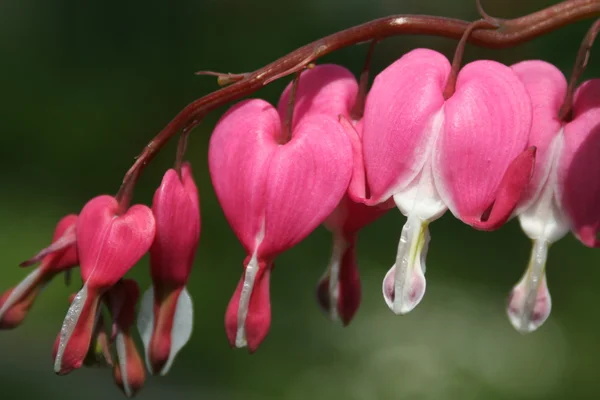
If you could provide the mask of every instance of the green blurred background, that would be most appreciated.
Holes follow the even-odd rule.
[[[597,399],[600,386],[600,322],[598,285],[600,254],[582,246],[570,235],[553,246],[550,253],[548,277],[554,305],[552,316],[538,332],[524,336],[513,330],[504,313],[507,293],[521,275],[529,257],[530,244],[515,221],[494,233],[479,233],[456,221],[449,213],[431,226],[432,240],[428,258],[428,291],[421,305],[410,315],[398,318],[389,311],[381,297],[381,280],[393,261],[404,217],[396,210],[364,230],[359,243],[359,261],[363,279],[364,301],[355,319],[347,329],[327,321],[314,301],[314,286],[329,258],[330,237],[323,227],[279,259],[272,280],[272,327],[267,339],[255,355],[229,348],[223,329],[224,310],[240,276],[244,254],[216,202],[207,171],[207,145],[210,132],[223,109],[207,118],[191,137],[188,158],[193,162],[202,200],[203,232],[190,287],[196,309],[194,334],[167,377],[148,379],[139,399],[305,400],[440,399]],[[103,193],[115,193],[135,154],[187,103],[217,88],[215,79],[193,75],[200,68],[238,73],[253,70],[314,39],[370,19],[395,13],[435,14],[472,20],[477,18],[474,0],[344,0],[264,1],[220,0],[156,1],[3,0],[0,4],[0,65],[2,133],[0,168],[3,172],[0,199],[1,291],[15,284],[26,273],[16,265],[48,243],[57,220],[66,213],[77,212],[90,197]],[[14,331],[0,332],[0,399],[122,399],[109,370],[83,369],[64,377],[54,376],[50,352],[67,307],[67,295],[77,289],[56,280],[37,302],[24,325]],[[498,51],[467,48],[466,59],[491,58],[510,63],[533,58],[548,60],[569,74],[580,40],[590,23],[582,22],[515,48]],[[377,47],[374,62],[375,73],[412,48],[426,45],[451,55],[456,42],[440,38],[405,36],[387,40]],[[136,191],[136,201],[149,203],[165,169],[173,163],[175,146],[172,142],[147,169]],[[549,5],[554,1],[484,0],[489,14],[513,18]],[[359,73],[367,47],[363,45],[340,51],[321,61],[340,63]],[[282,79],[256,94],[275,102],[287,79]],[[144,290],[149,284],[146,258],[132,272]],[[588,76],[599,69],[600,59],[592,56]]]

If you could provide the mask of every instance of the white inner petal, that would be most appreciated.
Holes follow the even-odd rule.
[[[76,327],[87,298],[87,285],[84,285],[82,289],[77,293],[68,310],[61,329],[57,353],[54,366],[55,373],[59,373],[62,369],[62,358],[67,345],[73,332]]]
[[[144,347],[145,353],[146,368],[152,373],[152,369],[149,357],[149,348],[154,328],[154,289],[153,286],[147,289],[142,297],[137,319],[137,327]]]
[[[430,238],[428,224],[443,215],[447,208],[440,197],[435,186],[432,171],[431,159],[429,159],[424,166],[422,171],[406,189],[394,195],[394,200],[397,206],[403,214],[407,215],[407,220],[402,230],[397,253],[396,262],[387,274],[383,284],[384,298],[392,311],[397,314],[404,314],[416,307],[421,300],[425,292],[426,282],[424,275],[426,254]],[[391,291],[391,280],[393,276],[393,294]]]
[[[168,360],[160,372],[162,376],[166,375],[171,367],[176,356],[189,340],[191,336],[193,328],[193,304],[187,288],[184,288],[180,293],[178,297],[171,334],[171,346]]]
[[[41,275],[42,271],[40,267],[38,267],[31,272],[14,288],[0,309],[0,320],[2,320],[4,313],[8,310],[20,299],[22,295],[34,285],[38,280]]]
[[[348,245],[342,234],[336,233],[333,235],[334,239],[332,254],[328,268],[329,282],[328,288],[329,298],[329,309],[330,319],[334,321],[338,321],[339,317],[337,308],[339,296],[339,278],[342,259]]]
[[[256,277],[259,267],[257,253],[261,243],[264,238],[265,230],[265,221],[263,217],[262,227],[256,238],[255,246],[255,250],[248,264],[245,268],[243,285],[238,306],[237,325],[236,341],[235,344],[237,348],[242,348],[247,346],[247,342],[245,326],[249,305]]]
[[[558,205],[555,194],[556,192],[558,163],[564,140],[562,134],[559,134],[553,141],[549,149],[551,156],[549,157],[551,164],[547,178],[541,183],[542,188],[539,192],[537,197],[531,202],[530,206],[519,215],[519,220],[523,230],[529,238],[545,241],[552,243],[563,237],[570,229],[569,223],[565,214]]]
[[[528,333],[533,331],[543,324],[550,314],[551,308],[551,298],[546,284],[545,269],[549,244],[546,240],[534,240],[532,252],[528,267],[520,282],[513,289],[507,310],[509,318],[513,326],[519,331],[523,333]]]
[[[382,199],[387,199],[393,195],[395,199],[397,193],[409,191],[411,186],[418,186],[423,169],[424,171],[431,162],[432,154],[443,125],[444,119],[444,106],[439,111],[432,116],[425,129],[425,133],[421,134],[427,139],[418,143],[413,152],[415,155],[413,165],[405,165],[405,168],[410,169],[410,172],[404,175],[382,197]],[[405,216],[409,212],[401,210]],[[407,209],[411,209],[412,205],[407,205]]]
[[[131,387],[128,380],[127,361],[127,351],[124,336],[121,330],[119,328],[116,338],[116,348],[118,359],[121,376],[123,385],[123,389],[127,397],[132,397],[132,392]]]
[[[257,273],[259,268],[257,256],[255,252],[245,269],[244,280],[242,290],[239,301],[238,309],[237,322],[236,347],[241,348],[246,347],[247,343],[245,325],[250,301]]]

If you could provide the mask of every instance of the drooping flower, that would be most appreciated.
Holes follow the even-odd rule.
[[[412,310],[421,300],[425,291],[425,258],[430,238],[428,226],[448,209],[460,220],[478,229],[485,230],[496,229],[509,219],[531,175],[535,157],[535,148],[526,148],[531,122],[531,102],[524,86],[511,68],[492,61],[476,61],[463,67],[457,77],[455,93],[445,101],[443,93],[451,68],[448,60],[441,54],[431,50],[417,49],[405,55],[377,76],[367,99],[364,117],[363,140],[365,169],[371,197],[368,204],[377,204],[392,198],[407,220],[402,230],[396,261],[382,282],[384,299],[394,313],[403,314]]]
[[[201,225],[198,192],[189,164],[185,163],[181,169],[181,176],[173,169],[169,169],[164,175],[161,185],[154,195],[152,209],[156,223],[156,236],[150,251],[150,261],[153,286],[144,293],[138,320],[138,328],[145,346],[147,368],[153,373],[163,375],[167,373],[176,355],[187,342],[191,336],[193,320],[193,311],[191,298],[186,288],[199,240]]]
[[[286,116],[264,101],[256,99],[241,102],[228,111],[217,124],[211,139],[209,151],[209,164],[213,186],[228,221],[247,252],[243,275],[227,308],[225,323],[228,338],[232,346],[248,347],[250,351],[255,351],[268,332],[271,319],[269,293],[269,279],[275,257],[300,242],[330,215],[345,193],[351,176],[352,164],[352,150],[348,139],[337,118],[325,113],[302,112],[302,101],[310,102],[310,98],[302,96],[303,85],[301,81],[298,88],[298,103],[289,139],[281,121]]]
[[[323,64],[306,71],[300,77],[294,112],[294,124],[298,123],[304,116],[319,113],[336,118],[340,118],[350,141],[353,152],[353,171],[348,190],[338,205],[324,222],[324,226],[332,233],[333,249],[327,269],[317,285],[317,299],[321,307],[332,320],[340,320],[345,326],[349,323],[359,307],[361,295],[360,279],[356,257],[356,243],[359,230],[386,213],[386,207],[378,206],[368,206],[362,203],[365,198],[364,168],[361,139],[362,120],[356,120],[350,123],[351,113],[358,96],[358,84],[353,74],[344,67],[332,64]],[[288,103],[292,84],[290,83],[283,92],[278,107],[280,114],[284,116]]]
[[[141,388],[145,381],[145,373],[143,361],[136,347],[132,334],[135,318],[135,309],[137,301],[139,297],[139,291],[136,281],[129,279],[125,279],[120,281],[107,292],[107,300],[114,323],[114,337],[117,359],[113,366],[113,374],[115,381],[127,397],[133,397]]]
[[[590,247],[599,246],[596,237],[600,224],[600,157],[600,79],[584,82],[575,93],[572,119],[565,121],[558,120],[559,110],[565,98],[567,84],[564,76],[555,66],[542,61],[524,61],[512,67],[527,88],[533,104],[533,121],[529,143],[538,148],[535,172],[517,211],[522,229],[533,242],[531,257],[525,273],[511,293],[507,310],[510,321],[516,329],[523,333],[531,332],[541,326],[551,312],[551,299],[546,280],[545,270],[548,251],[551,244],[560,239],[571,230],[581,242]]]
[[[22,323],[36,298],[43,288],[47,284],[58,274],[76,266],[78,262],[76,247],[76,240],[75,227],[77,219],[76,215],[72,214],[64,217],[57,224],[52,240],[52,244],[27,261],[23,262],[20,266],[29,266],[39,262],[39,266],[35,269],[15,287],[8,290],[0,296],[0,329],[13,329]]]
[[[78,292],[70,306],[58,337],[54,357],[54,369],[57,374],[65,374],[81,366],[89,349],[98,313],[98,308],[101,297],[124,276],[129,269],[149,250],[155,235],[155,224],[152,212],[147,206],[135,205],[122,214],[119,213],[119,204],[114,197],[104,195],[93,198],[83,208],[76,224],[78,254],[82,278],[84,283],[83,288]]]

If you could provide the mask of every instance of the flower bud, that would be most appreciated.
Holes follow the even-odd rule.
[[[153,286],[145,292],[138,318],[138,327],[144,344],[148,369],[154,374],[166,375],[176,355],[187,342],[192,334],[193,316],[192,301],[185,286],[189,278],[200,236],[200,213],[197,187],[193,179],[190,165],[186,163],[181,167],[181,178],[173,168],[167,171],[159,188],[154,195],[152,208],[156,223],[156,236],[150,251],[151,274]]]

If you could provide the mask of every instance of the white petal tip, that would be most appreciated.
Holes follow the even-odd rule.
[[[384,278],[382,288],[384,300],[392,312],[397,315],[404,315],[410,312],[420,303],[424,296],[426,287],[426,281],[421,268],[414,268],[396,276],[396,266],[394,265],[388,272]],[[396,284],[399,279],[401,284]],[[402,291],[397,291],[399,287]]]
[[[545,281],[541,284],[536,293],[531,293],[529,297],[522,283],[516,286],[510,296],[507,308],[507,314],[510,322],[517,331],[523,334],[531,333],[539,328],[548,318],[551,312],[551,298]],[[528,297],[533,299],[533,301],[527,301]]]
[[[152,369],[149,358],[149,347],[154,327],[154,290],[152,286],[146,290],[143,296],[138,313],[137,326],[144,348],[146,367],[152,374]]]
[[[236,339],[235,343],[235,347],[239,349],[247,347],[247,342],[245,338],[245,334],[244,333],[242,337],[238,332],[238,336]]]
[[[193,304],[187,288],[184,288],[179,295],[175,312],[171,334],[171,350],[167,362],[160,372],[161,377],[162,376],[166,375],[170,369],[176,356],[179,352],[187,343],[191,337],[193,326]]]

